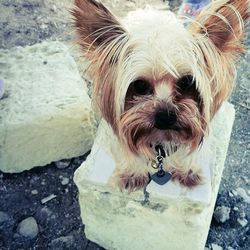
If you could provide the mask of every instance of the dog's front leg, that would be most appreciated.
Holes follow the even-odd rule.
[[[196,153],[192,153],[189,155],[183,154],[186,156],[183,156],[180,154],[175,157],[168,166],[166,169],[172,173],[172,179],[173,181],[177,181],[182,185],[191,188],[200,185],[204,183],[204,179],[203,175],[202,170],[196,156]]]
[[[149,181],[148,170],[147,162],[145,159],[137,157],[138,156],[127,155],[124,159],[118,160],[117,163],[116,169],[111,179],[111,183],[118,187],[121,191],[125,191],[132,192],[143,188],[147,185]]]

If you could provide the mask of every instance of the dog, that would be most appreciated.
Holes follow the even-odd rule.
[[[158,157],[167,154],[161,167],[172,174],[172,179],[187,187],[192,188],[203,183],[204,178],[197,160],[197,153],[202,145],[203,138],[208,135],[210,122],[223,103],[231,95],[236,75],[236,65],[238,57],[244,50],[244,40],[246,36],[246,27],[249,16],[249,0],[220,0],[214,1],[193,20],[186,25],[185,19],[177,17],[173,12],[149,9],[135,11],[126,21],[120,21],[100,2],[93,0],[75,0],[75,6],[72,12],[75,27],[78,37],[78,42],[84,55],[90,62],[88,71],[93,81],[93,94],[94,102],[103,119],[110,125],[117,140],[115,147],[122,148],[124,158],[117,163],[114,177],[117,185],[122,190],[134,191],[143,188],[148,184],[150,177],[148,173],[155,171],[150,165],[159,164],[153,160]]]

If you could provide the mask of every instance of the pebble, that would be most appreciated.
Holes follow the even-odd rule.
[[[66,168],[70,165],[70,161],[72,160],[64,159],[66,160],[63,160],[55,162],[55,164],[58,169],[62,169]]]
[[[47,207],[45,206],[41,208],[37,210],[37,211],[35,215],[36,218],[38,222],[41,226],[48,225],[51,223],[52,224],[56,222],[54,221],[55,215],[53,214],[53,210],[51,210]]]
[[[238,195],[242,198],[243,198],[243,199],[246,203],[250,204],[250,197],[247,193],[243,188],[237,188],[236,191]]]
[[[244,227],[248,224],[248,220],[245,218],[238,218],[237,221],[242,227]]]
[[[40,213],[41,217],[46,218],[50,217],[52,215],[52,211],[48,208],[47,207],[43,207],[42,209],[41,207]]]
[[[35,195],[38,194],[38,191],[35,189],[31,191],[31,194]]]
[[[63,177],[61,181],[62,186],[63,185],[67,185],[69,182],[69,178],[65,177]]]
[[[69,249],[73,246],[75,242],[74,241],[74,237],[71,235],[67,236],[63,236],[55,239],[51,241],[49,245],[50,245],[50,248],[55,249]]]
[[[4,212],[0,211],[0,224],[6,221],[10,218],[8,214]]]
[[[232,190],[232,194],[235,196],[239,195],[238,194],[236,190]]]
[[[41,202],[43,204],[57,197],[55,194],[52,194],[42,199]]]
[[[44,30],[45,28],[46,30],[48,26],[45,24],[41,24],[40,28]]]
[[[216,221],[219,222],[223,223],[227,221],[229,218],[230,220],[230,208],[225,206],[220,206],[216,207],[216,208],[213,215]]]
[[[17,228],[18,233],[23,236],[31,239],[35,238],[37,236],[39,229],[38,231],[38,226],[36,221],[34,217],[28,217],[20,222]]]
[[[52,11],[55,12],[57,11],[57,9],[56,5],[53,5],[51,8]]]
[[[222,250],[224,249],[220,246],[216,244],[212,243],[211,245],[211,249],[214,250]]]

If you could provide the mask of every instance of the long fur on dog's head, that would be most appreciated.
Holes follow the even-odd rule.
[[[208,124],[223,102],[231,93],[235,76],[235,64],[236,56],[243,51],[242,42],[245,36],[245,27],[249,14],[249,0],[219,0],[214,2],[199,15],[187,30],[183,25],[182,21],[170,12],[162,12],[154,10],[137,11],[122,25],[109,10],[100,3],[94,0],[75,0],[75,7],[72,12],[79,38],[79,42],[86,56],[90,61],[89,71],[94,83],[94,96],[102,115],[111,126],[118,137],[129,151],[136,154],[143,154],[147,157],[152,157],[152,145],[163,143],[171,149],[180,146],[186,147],[190,151],[195,150],[208,130]]]

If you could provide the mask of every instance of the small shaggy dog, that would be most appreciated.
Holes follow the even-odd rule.
[[[122,23],[102,4],[94,0],[75,0],[75,6],[72,12],[81,47],[84,54],[90,62],[89,73],[93,80],[94,88],[94,100],[102,116],[112,128],[115,135],[118,139],[117,144],[124,152],[124,160],[117,164],[115,179],[121,190],[133,191],[144,187],[150,179],[149,173],[156,171],[151,166],[159,167],[157,174],[164,175],[170,172],[173,180],[177,180],[183,185],[192,187],[202,183],[202,174],[196,159],[197,152],[202,145],[202,141],[209,131],[209,124],[222,104],[229,96],[232,90],[236,74],[235,67],[237,56],[244,51],[242,42],[245,37],[245,28],[249,14],[249,0],[215,0],[193,20],[187,28],[183,25],[184,21],[171,12],[152,10],[139,10],[134,12],[130,19]]]

